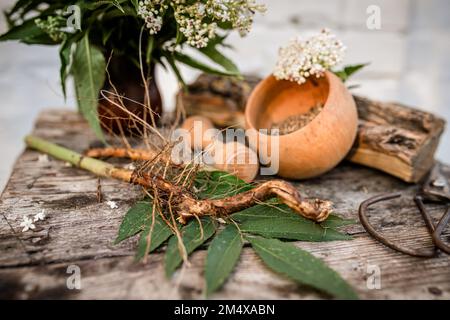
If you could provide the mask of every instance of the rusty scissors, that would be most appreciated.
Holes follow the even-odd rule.
[[[370,206],[376,203],[390,200],[401,197],[401,192],[383,194],[370,198],[361,203],[359,210],[359,218],[361,223],[367,232],[374,238],[383,244],[392,249],[411,256],[420,257],[434,257],[441,251],[450,255],[450,246],[443,241],[441,237],[450,219],[450,183],[442,173],[439,164],[436,164],[414,198],[415,203],[419,210],[433,241],[434,247],[432,251],[420,249],[415,250],[401,246],[393,242],[384,236],[371,225],[367,217],[367,211]],[[424,200],[446,204],[446,209],[444,213],[437,224],[434,223],[424,204]]]

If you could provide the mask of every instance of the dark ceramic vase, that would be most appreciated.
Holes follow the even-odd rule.
[[[143,125],[136,117],[149,124],[151,124],[150,110],[142,105],[146,103],[146,96],[145,89],[140,70],[128,59],[121,57],[115,58],[113,57],[108,65],[109,79],[107,75],[103,89],[103,94],[115,103],[110,102],[101,95],[100,98],[98,112],[101,124],[104,131],[109,133],[131,135],[138,135],[142,133]],[[154,65],[150,65],[150,71],[144,70],[144,74],[149,74],[148,83],[151,110],[154,112],[154,117],[157,124],[162,112],[162,101],[160,93],[155,80],[155,70]],[[116,91],[123,97],[121,105],[134,115],[133,117],[114,103],[120,104],[118,97],[114,94]]]

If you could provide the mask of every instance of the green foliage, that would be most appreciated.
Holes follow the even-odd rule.
[[[265,204],[257,205],[232,215],[232,219],[240,223],[242,231],[270,238],[274,238],[309,241],[323,241],[348,240],[352,238],[333,229],[353,223],[353,220],[345,220],[339,217],[332,215],[320,225],[300,216],[287,206],[273,201]]]
[[[263,219],[255,218],[246,221],[241,224],[241,230],[246,233],[260,235],[269,238],[288,239],[293,240],[312,241],[316,242],[321,241],[348,240],[352,238],[335,230],[330,228],[326,229],[315,223],[309,223],[297,218],[286,218],[269,219],[261,218]]]
[[[328,219],[320,224],[323,228],[337,228],[349,225],[355,224],[357,223],[356,220],[352,219],[344,219],[338,216],[334,215],[331,215],[327,218]]]
[[[115,245],[116,244],[144,230],[145,226],[148,225],[151,220],[152,214],[152,203],[145,201],[140,201],[128,210],[124,217],[119,229],[118,235],[115,241]]]
[[[88,122],[96,134],[98,138],[104,141],[104,137],[101,128],[97,112],[98,102],[98,95],[103,85],[105,78],[105,74],[104,72],[106,65],[104,57],[100,50],[94,46],[89,41],[89,36],[87,33],[81,41],[77,43],[76,49],[74,55],[74,61],[72,67],[72,73],[74,77],[76,93],[79,109],[81,113]]]
[[[225,281],[233,270],[238,260],[242,250],[243,244],[242,235],[235,225],[229,224],[213,239],[208,249],[205,267],[206,294],[209,295],[218,289]]]
[[[343,82],[346,82],[350,76],[362,69],[364,67],[368,65],[369,65],[369,63],[366,63],[362,64],[350,65],[343,67],[343,69],[337,71],[333,71],[333,73],[337,75]]]
[[[246,237],[256,252],[268,267],[275,271],[285,275],[299,282],[323,291],[339,299],[357,299],[357,295],[353,290],[335,271],[331,269],[323,262],[309,253],[299,248],[292,244],[283,242],[276,239],[268,239],[260,237]]]
[[[210,218],[203,218],[199,221],[195,219],[182,228],[181,233],[182,240],[187,254],[190,254],[212,236],[213,236],[216,230],[215,222]],[[167,277],[171,276],[183,260],[180,250],[178,238],[174,234],[169,241],[165,257],[165,270]]]
[[[208,245],[205,267],[206,295],[211,295],[224,284],[236,265],[244,245],[243,238],[247,239],[265,264],[275,271],[284,274],[297,281],[315,288],[339,298],[346,299],[357,298],[353,291],[338,274],[326,266],[321,260],[291,244],[278,240],[283,239],[307,241],[321,241],[348,240],[352,238],[334,229],[354,223],[354,220],[348,220],[332,215],[324,222],[317,224],[298,215],[285,205],[280,203],[274,198],[265,203],[257,205],[234,214],[225,221],[226,225],[217,232],[216,219],[205,217],[201,219],[201,225],[195,218],[180,230],[185,253],[189,255],[204,244]],[[178,238],[158,214],[153,221],[151,201],[140,201],[128,211],[120,227],[116,243],[140,233],[136,258],[139,260],[162,245],[168,240],[165,257],[165,272],[169,278],[183,261],[182,249]],[[228,173],[217,171],[201,171],[196,175],[195,186],[198,198],[220,198],[237,194],[252,189],[251,185]],[[206,242],[212,237],[211,243]]]
[[[201,171],[197,173],[197,175],[194,184],[197,190],[198,190],[197,194],[200,198],[205,199],[207,198],[212,199],[218,199],[234,195],[251,189],[252,185],[245,182],[239,178],[231,174],[226,172],[216,171]]]
[[[96,108],[94,105],[98,100],[105,73],[105,67],[104,60],[112,54],[132,60],[138,68],[139,54],[143,56],[144,68],[148,68],[152,63],[162,63],[162,57],[166,58],[182,84],[183,80],[176,63],[182,63],[205,72],[222,75],[233,76],[239,76],[238,70],[231,60],[224,56],[218,49],[223,43],[225,37],[218,36],[210,40],[208,47],[198,50],[209,59],[216,67],[202,62],[184,53],[170,51],[163,45],[174,39],[177,44],[187,43],[185,37],[180,33],[172,10],[167,10],[164,15],[163,29],[155,35],[150,35],[148,31],[144,29],[141,48],[142,52],[138,52],[141,31],[146,22],[137,14],[138,0],[103,0],[99,1],[85,0],[55,0],[51,1],[33,0],[18,0],[12,8],[5,13],[9,29],[6,33],[0,36],[0,41],[16,40],[27,44],[60,45],[59,54],[61,63],[60,76],[63,94],[66,92],[65,83],[68,76],[73,75],[77,89],[79,109],[94,130],[98,137],[102,139],[102,132],[98,123]],[[66,21],[74,13],[68,11],[68,6],[77,6],[81,9],[80,29],[70,31],[66,26]],[[81,51],[91,48],[91,65],[94,76],[82,67],[88,63],[86,52],[79,51],[72,55],[71,49],[73,45]],[[218,24],[224,30],[232,30],[230,24]],[[88,72],[88,76],[83,76],[83,72]],[[46,4],[44,10],[41,4]],[[103,60],[98,56],[103,54]],[[68,69],[71,63],[73,68]],[[90,37],[84,35],[88,33]]]
[[[147,253],[151,253],[160,246],[172,235],[172,231],[168,226],[163,220],[159,214],[155,214],[154,220],[153,222],[153,217],[146,220],[146,225],[144,229],[140,234],[136,256],[135,255],[136,260],[140,260],[144,258]]]
[[[207,65],[196,59],[185,54],[179,53],[173,53],[174,59],[178,61],[195,69],[197,69],[207,73],[212,74],[224,76],[237,76],[240,74],[235,70],[231,67],[231,71],[227,70],[228,69],[223,70],[217,69],[211,66]],[[226,57],[222,56],[224,59],[220,59],[218,55],[214,55],[210,52],[210,56],[224,64],[230,67],[226,62]]]

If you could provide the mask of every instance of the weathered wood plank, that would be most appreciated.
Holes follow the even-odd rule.
[[[26,150],[17,161],[10,179],[0,199],[0,297],[21,298],[201,298],[204,284],[202,279],[205,251],[201,249],[192,256],[190,267],[177,273],[172,280],[165,279],[163,269],[164,247],[159,253],[152,255],[148,265],[133,262],[136,238],[118,245],[113,244],[121,219],[133,202],[142,196],[139,188],[109,179],[102,179],[101,186],[105,198],[118,202],[119,209],[111,209],[104,203],[97,203],[97,178],[81,170],[73,168],[53,159],[48,162],[38,162],[38,152]],[[344,229],[354,236],[355,240],[320,243],[297,242],[297,245],[308,250],[324,260],[354,286],[362,298],[450,298],[450,258],[444,255],[431,259],[412,258],[392,251],[367,236],[361,226],[357,224]],[[403,191],[406,196],[394,202],[377,205],[370,213],[373,225],[385,227],[385,232],[406,245],[415,246],[430,246],[430,240],[411,198],[418,187],[403,182],[380,172],[348,163],[344,163],[326,175],[297,184],[301,194],[334,200],[337,214],[347,218],[356,218],[359,203],[370,196],[387,191]],[[245,298],[284,299],[325,297],[312,290],[298,285],[267,270],[250,248],[246,248],[235,272],[224,288],[212,297],[227,299]],[[79,151],[85,150],[95,139],[78,115],[64,111],[47,111],[40,115],[36,125],[35,134]],[[45,208],[48,218],[34,231],[22,233],[19,225],[25,215],[34,214]],[[80,291],[66,289],[67,267],[74,264],[81,268],[82,287]],[[366,283],[373,265],[380,267],[382,290],[368,290]],[[427,205],[436,220],[442,212],[444,207],[437,205]],[[444,166],[445,175],[450,178],[450,167]],[[448,230],[445,237],[450,239]]]

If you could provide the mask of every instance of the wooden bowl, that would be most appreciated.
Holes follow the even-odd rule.
[[[246,128],[255,130],[247,130],[252,148],[258,150],[258,154],[262,163],[267,164],[278,159],[279,163],[278,175],[286,178],[297,179],[302,179],[314,177],[324,173],[336,166],[346,155],[352,146],[357,132],[357,112],[354,99],[340,79],[331,72],[327,72],[323,77],[311,79],[301,85],[294,82],[283,80],[278,80],[272,75],[261,81],[256,87],[248,99],[245,112]],[[259,132],[258,129],[270,129],[274,123],[279,123],[291,116],[305,113],[319,103],[323,105],[323,109],[307,125],[293,132],[276,136]],[[271,153],[271,147],[276,145],[275,139],[279,139],[279,148],[275,148]],[[280,149],[278,155],[276,149]]]

